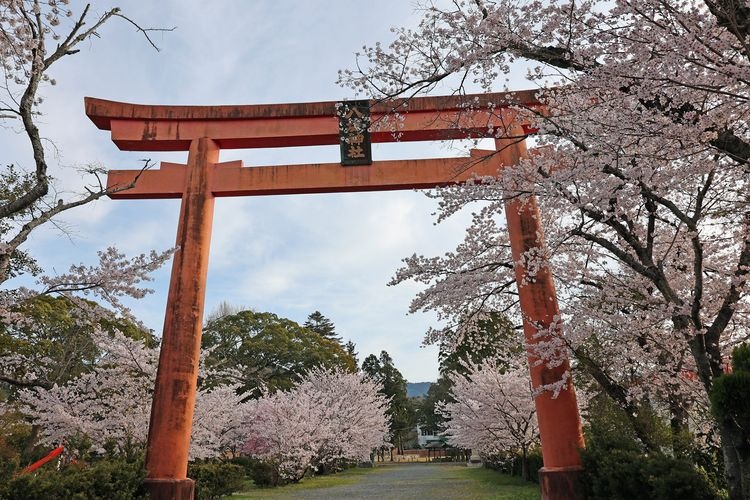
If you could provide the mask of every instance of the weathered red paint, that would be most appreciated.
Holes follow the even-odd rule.
[[[182,151],[188,148],[191,140],[202,137],[210,137],[223,149],[328,145],[339,144],[338,120],[334,102],[235,106],[150,106],[86,98],[86,113],[99,128],[111,131],[112,140],[121,150],[142,151]],[[507,106],[512,104],[543,110],[532,91],[515,92],[443,97],[422,97],[409,100],[371,101],[373,130],[371,134],[372,142],[418,141],[489,137],[513,122],[516,112]],[[395,121],[391,114],[395,109],[401,114]]]
[[[560,500],[578,498],[580,494],[576,478],[581,466],[579,450],[584,447],[584,443],[579,412],[572,380],[568,376],[563,389],[555,398],[550,391],[542,391],[535,399],[541,442],[544,467],[540,472],[540,483],[543,500]],[[526,269],[519,263],[525,251],[545,248],[541,217],[535,196],[530,196],[524,200],[513,199],[504,203],[513,259],[516,264],[515,271],[527,345],[531,346],[547,340],[558,332],[553,331],[548,336],[537,336],[539,329],[547,329],[555,323],[559,325],[559,310],[552,275],[548,266],[544,266],[537,272],[532,280],[524,280]],[[561,365],[551,368],[540,362],[538,357],[529,350],[529,361],[532,387],[556,383],[569,373],[569,363],[566,356]],[[516,165],[527,153],[524,141],[499,139],[496,143],[500,163],[507,166]]]
[[[204,302],[214,204],[214,198],[210,188],[212,168],[218,161],[219,149],[212,139],[202,138],[193,141],[189,151],[176,244],[177,250],[174,256],[160,355],[149,429],[146,463],[147,485],[152,491],[152,498],[157,497],[173,486],[176,492],[187,490],[187,467],[197,382]]]
[[[215,197],[319,193],[397,190],[402,189],[425,189],[449,185],[465,181],[475,175],[497,175],[497,164],[485,156],[473,151],[470,157],[412,160],[374,161],[372,165],[345,167],[337,163],[251,167],[244,167],[241,161],[221,163],[213,167],[211,191]],[[134,170],[110,170],[107,183],[109,188],[128,185],[135,181],[135,187],[112,195],[113,199],[135,199],[178,198],[182,196],[186,173],[185,165],[162,162],[160,169],[144,171]]]
[[[219,149],[337,144],[339,140],[334,102],[295,104],[237,106],[148,106],[86,98],[86,113],[99,128],[112,131],[112,139],[121,149],[145,151],[189,150],[188,166],[164,162],[158,171],[110,171],[108,187],[125,186],[137,178],[136,187],[111,195],[115,198],[182,198],[182,205],[161,350],[149,432],[147,462],[149,490],[152,498],[192,498],[193,486],[186,474],[196,383],[214,197],[428,188],[464,181],[474,174],[494,175],[500,167],[515,165],[526,149],[518,139],[530,130],[508,105],[519,104],[544,110],[532,91],[469,96],[429,97],[370,103],[375,123],[394,110],[403,114],[398,136],[387,130],[372,132],[373,142],[448,139],[471,137],[495,137],[500,130],[506,138],[496,142],[500,153],[483,157],[481,152],[472,152],[471,158],[377,161],[369,166],[343,167],[339,164],[314,164],[243,168],[241,162],[218,163]],[[536,399],[545,465],[540,474],[544,499],[575,498],[575,471],[579,470],[578,448],[583,446],[575,394],[568,381],[569,388],[555,399],[543,394]],[[533,284],[520,286],[523,269],[516,269],[526,334],[529,343],[535,342],[533,322],[548,324],[558,311],[551,275],[542,273]],[[516,207],[512,201],[506,208],[514,258],[526,249],[544,244],[535,203]],[[531,374],[534,386],[558,380],[568,365],[552,370],[532,363]],[[486,111],[488,103],[496,105],[491,114]],[[517,144],[508,147],[508,136]],[[464,106],[471,101],[473,108],[467,111]]]

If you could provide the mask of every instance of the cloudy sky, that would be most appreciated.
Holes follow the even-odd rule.
[[[340,100],[354,97],[352,91],[336,86],[337,70],[354,67],[356,53],[363,46],[392,40],[391,26],[415,25],[421,15],[415,3],[405,0],[204,1],[164,0],[157,2],[123,2],[124,12],[145,27],[177,27],[174,31],[153,35],[160,51],[156,52],[128,23],[115,19],[100,31],[101,38],[85,42],[80,53],[61,62],[51,73],[58,85],[45,88],[40,128],[44,136],[52,141],[49,152],[58,164],[53,170],[63,197],[71,197],[84,183],[75,167],[94,162],[113,169],[139,168],[141,158],[185,163],[188,154],[121,152],[84,115],[83,96],[147,104],[249,104]],[[218,199],[216,204],[206,303],[207,313],[223,301],[275,313],[302,323],[310,312],[318,309],[335,323],[339,335],[356,343],[361,357],[386,349],[409,381],[425,381],[437,378],[437,350],[420,347],[423,333],[436,319],[428,314],[407,315],[410,300],[419,289],[418,285],[385,286],[403,258],[414,253],[437,255],[453,248],[460,240],[469,215],[460,216],[438,226],[433,225],[435,203],[419,192],[398,192],[307,195]],[[33,236],[27,246],[49,272],[64,272],[71,263],[94,263],[97,250],[113,245],[131,255],[173,246],[180,200],[114,201],[107,199],[67,214],[56,228],[49,226]],[[220,161],[242,159],[246,166],[313,162],[338,162],[338,146],[326,147],[222,151]],[[169,276],[169,265],[154,275],[154,295],[131,304],[134,314],[159,334],[163,320]],[[456,156],[456,151],[441,144],[374,145],[375,160]],[[0,132],[0,148],[5,162],[31,168],[29,147],[11,125]],[[96,0],[91,11],[102,12],[110,3]],[[520,74],[512,83],[515,89],[525,88]]]

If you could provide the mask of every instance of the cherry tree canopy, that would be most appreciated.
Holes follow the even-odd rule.
[[[307,470],[327,466],[341,460],[369,461],[371,452],[376,448],[384,444],[388,436],[387,399],[379,392],[380,386],[363,374],[355,374],[339,370],[312,369],[299,384],[289,391],[280,391],[249,402],[247,434],[248,438],[245,451],[274,465],[282,478],[291,481],[299,481]]]
[[[578,361],[610,396],[632,414],[634,397],[656,380],[674,418],[695,399],[683,392],[683,373],[697,373],[704,403],[714,379],[724,372],[722,358],[730,346],[748,339],[750,248],[748,85],[750,74],[750,9],[746,2],[708,1],[621,0],[610,2],[457,0],[444,9],[429,4],[417,29],[399,29],[391,46],[366,48],[357,71],[342,72],[340,81],[356,89],[392,97],[432,89],[440,81],[472,81],[489,89],[521,59],[531,64],[528,79],[540,88],[539,98],[549,106],[545,112],[524,110],[539,128],[537,153],[497,178],[437,192],[441,221],[475,200],[481,203],[462,245],[442,258],[410,257],[394,281],[413,278],[431,285],[412,303],[412,309],[436,310],[442,318],[456,322],[481,310],[504,311],[514,307],[513,269],[507,239],[497,218],[506,200],[536,195],[543,210],[548,249],[523,256],[531,280],[541,254],[551,259],[567,324],[564,341]],[[719,422],[731,497],[740,499],[747,436],[731,423]],[[542,345],[537,355],[553,365],[556,345]],[[497,134],[522,139],[520,131],[500,129]],[[428,342],[456,329],[431,332]]]
[[[147,435],[153,390],[159,354],[158,348],[146,346],[143,341],[130,339],[119,333],[97,332],[93,338],[102,355],[93,369],[66,383],[49,388],[37,387],[21,391],[19,396],[20,410],[30,416],[43,430],[42,442],[50,444],[77,435],[86,435],[96,449],[103,450],[105,446],[112,445],[124,449],[129,446],[145,444]],[[192,458],[207,458],[238,450],[244,441],[243,428],[246,408],[241,402],[241,397],[232,386],[221,386],[210,391],[202,390],[198,393],[194,418],[191,453]]]
[[[458,447],[471,449],[486,457],[513,451],[525,451],[538,442],[538,430],[531,386],[525,364],[502,373],[496,363],[489,361],[482,366],[472,365],[466,367],[467,375],[453,374],[449,377],[452,384],[451,395],[455,401],[443,403],[438,406],[440,412],[446,420],[447,426],[445,433],[451,443]]]

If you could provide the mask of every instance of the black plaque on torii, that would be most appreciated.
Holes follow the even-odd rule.
[[[372,155],[370,131],[371,119],[369,100],[341,101],[336,105],[339,121],[341,164],[345,166],[372,165]]]

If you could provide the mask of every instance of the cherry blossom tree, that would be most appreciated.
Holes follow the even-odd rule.
[[[149,29],[142,29],[115,7],[95,16],[88,5],[69,6],[69,0],[0,0],[0,66],[4,73],[0,92],[0,122],[4,134],[19,133],[28,140],[30,157],[28,163],[12,165],[5,162],[0,172],[0,283],[5,286],[0,292],[0,331],[4,337],[0,347],[0,381],[14,388],[31,387],[62,391],[64,379],[75,374],[64,369],[79,354],[74,347],[76,339],[89,343],[81,333],[104,322],[117,323],[119,315],[134,322],[122,298],[140,298],[151,291],[142,284],[150,280],[149,274],[171,257],[171,251],[128,258],[112,247],[98,253],[99,261],[96,265],[74,265],[63,274],[45,275],[25,246],[31,234],[66,211],[85,205],[114,192],[106,187],[101,176],[106,170],[92,164],[80,169],[85,180],[80,193],[62,196],[54,181],[56,165],[51,160],[57,157],[53,139],[45,136],[40,118],[44,111],[43,95],[44,87],[56,84],[51,72],[64,60],[78,52],[81,44],[99,37],[105,24],[116,18],[135,26],[150,43]],[[66,340],[54,339],[67,354],[65,360],[49,356],[50,336],[25,334],[43,327],[36,318],[28,314],[31,304],[44,296],[62,297],[75,309],[70,315],[81,328]],[[25,274],[37,277],[34,287],[8,288],[8,280]],[[87,300],[91,298],[100,300],[115,309],[116,313]],[[95,383],[96,375],[91,373],[89,383]],[[58,397],[71,397],[61,393]]]
[[[37,281],[38,289],[23,288],[0,290],[0,336],[4,339],[0,347],[0,381],[15,387],[39,387],[49,389],[70,374],[65,368],[75,361],[70,358],[81,355],[74,348],[73,342],[89,339],[85,332],[102,328],[103,322],[111,325],[112,329],[124,328],[126,323],[139,325],[121,300],[125,297],[140,298],[153,291],[142,285],[151,280],[149,274],[162,265],[171,255],[171,251],[142,255],[129,259],[112,247],[99,253],[99,263],[93,266],[79,265],[71,266],[69,272],[53,276],[41,276]],[[58,331],[53,335],[44,335],[44,318],[35,317],[33,310],[40,297],[62,297],[68,308],[71,334],[66,337],[65,331]],[[48,349],[50,341],[71,352],[64,360],[51,357]],[[114,307],[114,311],[101,306],[89,298],[96,298]]]
[[[38,120],[43,111],[42,92],[45,86],[56,84],[49,72],[61,61],[77,53],[82,42],[99,37],[102,27],[115,17],[132,24],[150,41],[149,30],[141,28],[115,7],[98,16],[92,16],[89,4],[74,11],[67,0],[1,0],[0,5],[0,63],[4,78],[0,96],[0,119],[5,133],[21,132],[29,140],[31,159],[28,165],[6,165],[0,172],[0,284],[27,273],[37,277],[35,287],[7,288],[0,290],[0,326],[12,336],[14,330],[33,327],[35,320],[24,313],[30,301],[39,296],[64,296],[80,310],[75,315],[83,327],[113,316],[109,311],[83,299],[89,297],[104,301],[129,320],[134,320],[121,300],[125,298],[140,298],[151,291],[142,284],[150,280],[149,274],[171,257],[171,251],[128,258],[112,247],[98,253],[99,263],[93,266],[73,265],[68,272],[57,275],[45,275],[24,245],[33,231],[67,210],[83,206],[115,191],[106,188],[100,176],[105,171],[98,167],[85,167],[83,173],[91,180],[80,195],[63,199],[53,184],[53,165],[49,162],[51,140],[44,136],[38,125]],[[0,353],[0,380],[17,387],[27,386],[52,387],[51,362],[40,351],[12,352],[4,348]]]
[[[322,419],[331,432],[322,439],[313,466],[316,470],[325,469],[342,461],[350,460],[369,461],[373,449],[383,445],[389,432],[388,418],[387,414],[388,404],[387,398],[380,392],[380,385],[363,374],[348,373],[340,369],[327,370],[322,367],[310,371],[305,378],[296,388],[297,393],[310,394],[322,412]]]
[[[539,87],[539,99],[549,107],[542,111],[517,108],[539,130],[536,153],[497,177],[438,192],[440,221],[473,202],[481,202],[461,247],[441,258],[410,257],[394,281],[416,279],[430,285],[413,303],[412,309],[433,309],[453,323],[480,310],[505,311],[515,307],[512,266],[507,238],[498,217],[509,198],[531,203],[534,194],[542,209],[548,249],[523,256],[528,268],[543,264],[538,255],[549,257],[565,314],[564,342],[578,364],[630,415],[637,411],[638,394],[660,391],[676,427],[685,425],[684,409],[695,403],[704,405],[714,380],[724,373],[723,357],[732,345],[748,339],[748,275],[750,271],[750,243],[748,98],[750,10],[746,2],[708,1],[619,0],[608,2],[458,0],[445,6],[426,5],[424,18],[416,29],[398,29],[393,44],[365,49],[357,70],[342,72],[341,82],[378,96],[409,95],[455,81],[460,93],[466,81],[494,90],[518,60],[526,63],[530,83]],[[747,460],[748,435],[733,423],[717,422],[731,499],[750,497],[743,480],[750,466]],[[521,131],[499,128],[503,148],[525,138]],[[683,389],[690,373],[697,374],[699,394]],[[555,346],[547,346],[536,354],[551,363]],[[431,331],[427,341],[439,341],[444,331]]]
[[[60,61],[79,52],[78,45],[98,37],[103,26],[115,17],[133,24],[153,46],[149,36],[150,29],[144,29],[124,15],[119,8],[113,8],[93,18],[88,4],[75,13],[69,6],[69,0],[1,0],[0,5],[0,66],[3,70],[4,80],[0,94],[0,121],[9,133],[19,120],[31,147],[32,157],[31,165],[7,165],[0,173],[0,283],[25,272],[38,273],[40,270],[29,253],[20,248],[34,230],[65,211],[87,204],[109,194],[132,186],[124,186],[113,189],[106,188],[100,176],[105,171],[95,166],[85,167],[82,173],[93,179],[85,189],[85,193],[71,199],[64,199],[55,192],[44,137],[37,124],[43,101],[40,91],[46,85],[55,85],[55,79],[49,76],[51,68]]]
[[[110,333],[99,331],[92,336],[101,355],[93,369],[63,384],[56,384],[49,388],[38,386],[21,391],[17,407],[42,429],[41,442],[49,444],[82,435],[90,440],[95,449],[102,451],[111,446],[124,454],[133,449],[141,449],[146,442],[156,370],[158,365],[159,349],[140,340],[129,338],[118,332]],[[243,430],[246,408],[234,386],[222,386],[198,391],[194,417],[191,450],[191,458],[204,458],[220,456],[237,451],[245,441]],[[208,374],[201,365],[200,375],[204,377]]]
[[[327,469],[338,462],[350,460],[365,461],[370,460],[372,451],[382,445],[388,435],[388,420],[386,416],[387,399],[378,392],[380,386],[362,374],[349,373],[339,369],[329,370],[320,368],[311,370],[299,384],[289,391],[280,391],[249,402],[246,452],[271,464],[283,480],[294,482],[299,481],[307,471]]]
[[[465,367],[465,374],[454,373],[449,376],[453,401],[437,404],[438,410],[446,420],[445,434],[454,446],[475,450],[485,459],[519,451],[522,458],[522,476],[527,480],[529,476],[527,455],[530,448],[539,442],[539,436],[532,390],[525,362],[508,369],[505,362],[500,365],[494,360],[486,360],[482,365],[470,364]]]

